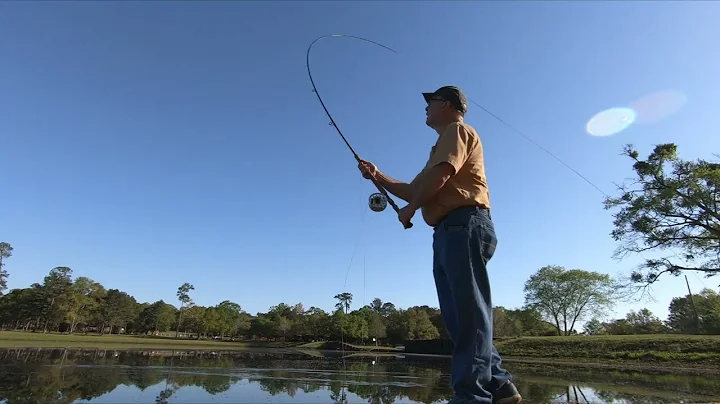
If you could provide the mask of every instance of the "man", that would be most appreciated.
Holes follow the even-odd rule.
[[[408,202],[397,216],[402,223],[408,223],[419,208],[425,222],[434,228],[433,245],[434,259],[433,270],[440,307],[446,327],[453,343],[451,383],[455,394],[450,404],[516,404],[522,401],[509,372],[501,368],[501,359],[492,342],[492,308],[490,286],[486,265],[494,253],[497,241],[490,213],[489,193],[486,179],[482,144],[476,131],[463,121],[467,109],[467,99],[459,87],[445,86],[432,93],[423,93],[426,103],[426,125],[434,129],[439,136],[425,167],[410,184],[395,180],[380,171],[371,163],[363,161],[358,165],[364,177],[368,179],[374,176],[387,191]]]

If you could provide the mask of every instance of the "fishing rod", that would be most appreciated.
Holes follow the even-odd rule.
[[[472,99],[468,98],[468,100],[505,126],[513,132],[520,136],[563,165],[603,195],[608,198],[608,194],[582,174],[567,163],[534,140],[495,114]],[[312,77],[309,60],[312,46],[321,39],[331,37],[344,37],[356,39],[376,45],[395,53],[400,53],[393,49],[377,42],[364,38],[356,36],[341,34],[333,34],[319,37],[312,42],[308,48],[306,61],[308,72],[313,89],[331,122],[330,125],[334,126],[353,155],[358,162],[362,161],[340,130],[323,102],[318,92]],[[371,195],[369,202],[370,209],[376,212],[384,210],[385,198],[398,214],[400,210],[382,186],[372,174],[371,179],[373,183],[381,193]],[[413,226],[410,223],[404,227],[407,229]]]
[[[331,37],[346,37],[360,40],[377,45],[394,53],[398,52],[382,44],[363,38],[355,36],[340,34],[320,36],[312,42],[308,48],[306,54],[306,64],[308,73],[314,92],[326,114],[330,120],[330,125],[334,127],[358,163],[364,162],[355,151],[350,144],[332,117],[324,103],[318,91],[312,76],[310,65],[310,56],[311,50],[314,44],[321,39]],[[375,211],[379,211],[384,210],[385,203],[389,203],[395,212],[399,214],[400,209],[393,199],[389,195],[388,193],[375,177],[372,173],[370,179],[381,194],[372,194],[369,199],[370,208]],[[404,229],[409,229],[413,227],[412,222],[403,223]]]

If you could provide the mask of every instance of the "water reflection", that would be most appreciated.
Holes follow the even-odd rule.
[[[385,404],[446,402],[452,394],[448,386],[449,361],[444,358],[351,355],[343,358],[336,354],[312,352],[250,350],[235,352],[128,351],[45,349],[0,350],[0,400],[6,403],[65,403],[86,402],[99,403],[122,402],[174,403],[185,402],[318,402],[343,404],[358,403]],[[516,374],[518,387],[528,403],[634,403],[707,402],[720,396],[720,382],[712,378],[615,372],[605,370],[555,369],[550,366],[508,364],[509,369]]]

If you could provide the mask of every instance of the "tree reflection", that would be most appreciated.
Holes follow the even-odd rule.
[[[333,404],[347,404],[348,400],[347,399],[347,392],[344,387],[338,387],[337,384],[331,384],[330,388],[331,392],[330,397],[332,400]]]
[[[171,357],[167,375],[165,379],[165,387],[158,395],[155,400],[156,404],[169,404],[169,399],[173,396],[180,386],[179,386],[172,381],[172,371],[174,359],[174,351]]]
[[[65,350],[16,349],[0,351],[0,401],[10,404],[23,403],[72,403],[78,400],[88,401],[107,394],[120,385],[133,386],[142,391],[152,387],[161,389],[155,399],[156,404],[169,404],[182,393],[182,387],[197,386],[212,396],[227,392],[238,382],[246,380],[257,385],[268,395],[287,394],[290,398],[303,393],[327,392],[328,401],[337,404],[346,404],[356,396],[371,404],[390,404],[403,400],[427,404],[446,401],[451,398],[447,364],[438,362],[413,362],[382,357],[370,358],[347,358],[342,361],[296,353],[278,353],[248,351],[231,353],[151,351]],[[703,391],[707,394],[720,393],[718,382],[699,381],[694,385],[685,378],[654,376],[637,377],[639,385],[627,387],[609,383],[609,379],[599,386],[584,387],[582,378],[603,383],[602,376],[573,371],[574,383],[563,382],[560,374],[551,375],[546,373],[520,373],[516,384],[527,402],[562,403],[613,402],[620,400],[631,403],[677,401],[677,395],[669,394],[666,401],[662,396],[662,391],[668,392],[675,385],[677,390]],[[643,399],[637,391],[644,388],[653,398]]]

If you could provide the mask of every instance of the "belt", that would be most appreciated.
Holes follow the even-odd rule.
[[[454,209],[449,212],[439,220],[437,224],[432,227],[437,228],[447,217],[457,212],[469,210],[478,210],[487,211],[489,219],[491,219],[490,213],[490,209],[483,205],[468,205],[466,206],[462,206]]]

